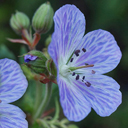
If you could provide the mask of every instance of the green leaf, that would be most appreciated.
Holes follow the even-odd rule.
[[[16,60],[16,58],[12,52],[4,45],[1,45],[0,48],[0,59],[7,58],[11,59]]]

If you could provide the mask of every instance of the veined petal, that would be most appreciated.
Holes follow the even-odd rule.
[[[73,5],[67,5],[69,4],[62,6],[61,8],[57,10],[54,16],[55,28],[54,34],[52,36],[52,41],[49,46],[48,49],[48,51],[50,55],[56,64],[58,64],[58,61],[66,64],[69,58],[73,52],[76,48],[77,46],[81,41],[85,31],[85,18],[83,14],[77,7]]]
[[[0,128],[28,128],[28,124],[26,120],[25,121],[26,116],[23,111],[19,108],[13,105],[9,104],[0,104]]]
[[[112,114],[117,108],[121,103],[122,101],[122,95],[119,89],[120,87],[118,83],[112,78],[107,76],[102,75],[98,75],[92,74],[94,75],[86,75],[85,77],[85,81],[89,82],[92,85],[89,87],[87,87],[84,82],[81,81],[83,80],[74,80],[74,82],[77,86],[76,87],[77,90],[82,93],[91,105],[91,107],[95,110],[97,114],[104,117],[104,116],[108,116]]]
[[[8,59],[1,59],[0,62],[0,100],[2,101],[1,104],[4,103],[10,103],[17,100],[21,97],[22,97],[25,92],[28,85],[28,83],[25,76],[24,75],[18,63],[12,60]]]
[[[92,70],[92,69],[97,72],[95,73],[102,74],[106,73],[112,70],[117,66],[120,61],[122,55],[120,49],[117,44],[115,40],[115,39],[112,34],[104,30],[97,30],[87,33],[78,47],[78,49],[82,50],[83,47],[86,51],[85,53],[82,51],[81,52],[79,56],[74,58],[73,65],[77,67],[77,66],[81,66],[86,64],[84,63],[93,64],[94,64],[94,67],[88,69]],[[82,70],[86,70],[86,67],[85,69]]]
[[[68,119],[68,120],[77,122],[78,121],[82,120],[83,119],[90,113],[91,109],[91,105],[89,103],[80,91],[76,88],[74,88],[78,86],[72,81],[64,79],[60,78],[59,77],[58,82],[59,87],[60,101],[61,105],[63,109],[63,111],[65,115]]]

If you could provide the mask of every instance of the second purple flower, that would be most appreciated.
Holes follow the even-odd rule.
[[[26,90],[28,85],[28,83],[25,76],[22,71],[19,65],[19,64],[12,60],[6,58],[4,59],[0,59],[0,128],[28,128],[28,123],[26,119],[25,120],[26,116],[22,110],[18,107],[14,105],[8,103],[11,103],[17,100],[22,97]]]

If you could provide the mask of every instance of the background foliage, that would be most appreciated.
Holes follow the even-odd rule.
[[[79,127],[80,128],[127,128],[128,126],[128,120],[127,122],[128,114],[128,0],[49,0],[55,12],[59,7],[60,7],[65,4],[75,4],[84,14],[86,18],[86,33],[93,30],[98,29],[100,28],[111,32],[114,36],[117,41],[118,45],[119,45],[123,55],[121,62],[115,70],[107,74],[108,75],[112,77],[120,84],[122,93],[123,93],[123,102],[119,107],[117,111],[110,116],[108,117],[103,117],[105,118],[99,117],[92,109],[92,112],[82,121],[78,123],[76,123]],[[20,38],[10,27],[9,22],[11,15],[17,10],[26,13],[32,20],[32,17],[37,8],[43,3],[47,1],[45,0],[0,0],[0,58],[5,58],[5,57],[13,59],[19,62],[19,63],[23,63],[23,60],[17,56],[22,54],[25,53],[26,49],[25,45],[19,44],[13,44],[6,40],[7,37],[14,38]],[[26,111],[31,113],[32,109],[32,105],[34,104],[31,97],[34,97],[34,93],[28,93],[28,94],[24,96],[21,100],[15,103],[19,106],[26,112]],[[44,35],[42,35],[42,38],[37,47],[38,50],[41,50],[44,46],[45,39],[54,31],[54,27],[52,27],[51,31]],[[30,84],[31,88],[28,88],[27,92],[34,92],[34,87],[33,82],[32,84],[30,80],[29,86]],[[58,93],[58,89],[56,85],[54,85],[55,93],[53,96]],[[60,118],[63,117],[63,113],[61,111]],[[54,101],[53,103],[52,101],[50,106],[54,106]]]

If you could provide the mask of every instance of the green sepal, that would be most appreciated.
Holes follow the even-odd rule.
[[[18,34],[21,34],[23,29],[28,29],[30,24],[30,21],[27,15],[21,12],[16,11],[16,14],[13,14],[11,17],[10,21],[10,25],[14,31]]]
[[[52,59],[48,59],[50,60],[47,60],[46,65],[47,69],[52,75],[56,77],[57,75],[57,70],[55,65]]]
[[[43,53],[43,52],[35,50],[33,50],[28,53],[27,54],[31,55],[36,56],[41,59],[43,59],[44,63],[45,61],[46,63],[47,59]]]
[[[35,73],[40,74],[44,74],[48,75],[48,72],[46,68],[44,67],[40,67],[32,66],[31,64],[30,69],[32,69]]]
[[[25,65],[21,65],[21,68],[23,71],[28,80],[33,80],[34,79],[34,75],[32,74],[30,69]]]

